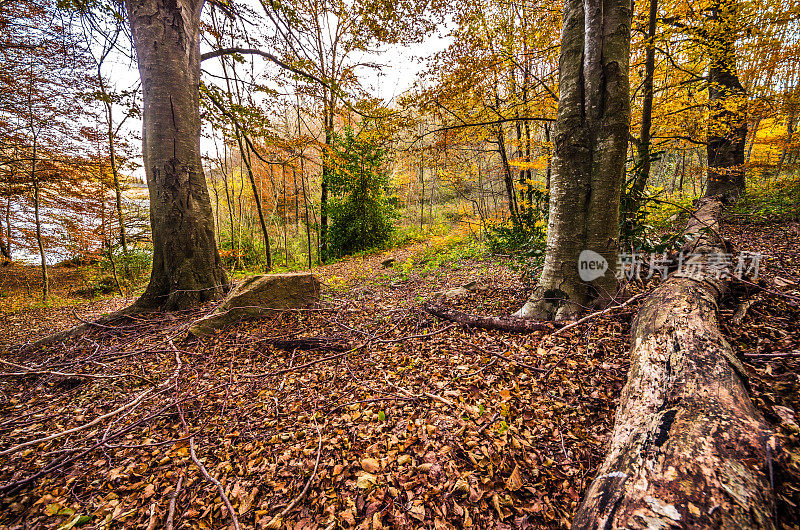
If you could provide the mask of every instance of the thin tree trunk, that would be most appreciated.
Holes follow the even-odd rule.
[[[793,141],[795,121],[794,110],[794,105],[792,108],[787,119],[787,136],[782,149],[780,158],[776,168],[776,175],[779,176],[781,172],[788,153],[791,147]]]
[[[546,179],[546,189],[549,193],[551,187],[552,169],[552,149],[550,145],[551,137],[550,133],[551,129],[550,125],[546,122],[543,127],[544,129],[545,140],[547,144],[547,154]]]
[[[519,224],[519,211],[516,199],[516,195],[514,185],[514,180],[511,168],[507,156],[504,137],[504,131],[500,126],[496,135],[497,150],[500,155],[504,173],[504,179],[510,215],[514,224]]]
[[[227,143],[223,143],[223,148],[224,164],[222,170],[224,188],[228,210],[229,218],[231,248],[233,248],[235,243],[235,234],[236,228],[234,223],[235,205],[232,198],[233,190],[229,190],[228,177],[228,162]],[[224,135],[223,136],[223,142],[225,142]]]
[[[419,199],[420,215],[420,231],[423,227],[424,213],[424,196],[425,192],[424,169],[424,151],[420,150],[420,167],[419,171],[420,185],[420,195]]]
[[[0,260],[4,265],[11,261],[10,228],[10,223],[7,222],[7,229],[4,234],[3,224],[0,220],[0,256],[3,260]],[[6,220],[8,221],[10,206],[10,196],[8,196],[5,215]]]
[[[10,214],[11,197],[9,196],[7,200],[5,216],[6,226],[6,249],[8,253],[7,256],[9,260],[13,259],[12,238],[12,234]]]
[[[658,10],[658,0],[650,0],[645,63],[645,76],[643,82],[642,120],[641,124],[639,142],[637,146],[636,165],[636,173],[630,194],[631,198],[629,210],[625,212],[626,216],[634,213],[640,208],[645,188],[650,175],[651,165],[651,156],[650,152],[654,85],[655,59],[655,40]]]
[[[330,152],[332,148],[333,136],[333,128],[334,112],[331,107],[333,102],[329,102],[324,109],[325,144],[323,145],[322,160],[321,194],[320,199],[320,225],[319,229],[320,249],[320,260],[323,264],[328,258],[328,213],[327,209],[328,197],[328,189],[332,162]]]
[[[283,198],[282,218],[284,237],[284,244],[285,264],[287,268],[289,265],[288,232],[287,221],[287,206],[288,204],[286,192],[287,191],[286,184],[286,169],[285,165],[282,165]]]
[[[301,160],[301,183],[304,201],[305,222],[307,243],[308,261],[308,265],[309,271],[312,267],[312,244],[309,217],[308,198],[307,198],[304,174],[302,170],[302,158]]]
[[[42,297],[45,302],[49,299],[49,280],[48,276],[45,252],[42,235],[40,215],[40,187],[38,178],[35,174],[36,168],[36,149],[34,146],[32,160],[32,176],[34,195],[34,211],[37,243],[40,256],[40,261],[42,277]]]
[[[116,159],[115,150],[112,110],[110,102],[106,102],[107,127],[107,131],[109,147],[109,156],[115,195],[117,218],[120,234],[120,244],[126,256],[128,253],[128,248],[124,214],[122,207],[122,194],[119,177]],[[101,89],[105,92],[104,88],[101,80]],[[127,261],[125,266],[127,269]]]
[[[255,180],[252,168],[248,143],[247,152],[241,151],[244,147],[239,134],[245,134],[237,129],[237,140],[240,150],[242,158],[246,167],[248,176],[255,202],[260,226],[265,247],[266,267],[267,272],[272,270],[272,261],[270,241],[263,210],[261,197],[257,186]]]
[[[150,217],[154,251],[151,277],[145,292],[135,304],[137,309],[159,308],[169,310],[191,307],[209,300],[221,298],[227,288],[228,280],[216,247],[211,202],[201,163],[199,95],[200,73],[200,17],[204,0],[126,0],[126,6],[141,78],[143,98],[143,158],[150,196]]]

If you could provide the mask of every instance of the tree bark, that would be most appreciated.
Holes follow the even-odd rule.
[[[767,426],[750,401],[745,386],[743,369],[718,327],[717,303],[727,290],[727,280],[708,267],[710,257],[727,252],[718,230],[723,205],[719,198],[704,199],[685,231],[695,237],[683,250],[700,257],[701,266],[694,274],[676,273],[654,290],[642,305],[633,324],[629,378],[621,396],[608,453],[574,518],[572,529],[661,528],[773,528],[770,480],[766,472],[769,441]]]
[[[713,7],[711,21],[707,34],[707,47],[710,61],[708,85],[709,89],[709,114],[707,138],[707,154],[708,162],[706,198],[721,194],[736,199],[745,188],[745,142],[747,134],[746,106],[747,98],[736,71],[735,40],[736,36],[737,12],[734,0],[718,0]]]
[[[154,251],[151,277],[146,291],[134,306],[140,309],[160,308],[170,310],[190,307],[206,301],[222,297],[228,282],[216,247],[210,198],[203,172],[200,155],[200,122],[199,103],[200,62],[199,42],[200,16],[204,0],[126,0],[126,7],[136,51],[143,92],[143,157],[150,197],[150,216]]]
[[[617,284],[613,271],[617,258],[619,207],[626,156],[630,115],[628,70],[629,63],[631,4],[629,0],[569,0],[565,2],[559,72],[560,88],[557,118],[553,133],[555,147],[553,155],[546,259],[539,283],[531,298],[514,316],[541,319],[570,319],[593,299],[606,299],[616,294]],[[599,253],[608,262],[609,268],[605,275],[588,282],[580,280],[578,258],[584,249]]]
[[[645,57],[645,75],[643,83],[642,118],[639,141],[637,146],[635,179],[631,191],[631,200],[626,215],[632,214],[639,210],[646,185],[650,175],[651,163],[650,147],[651,143],[652,114],[654,91],[655,53],[655,40],[657,17],[657,8],[658,0],[650,0],[647,39]]]

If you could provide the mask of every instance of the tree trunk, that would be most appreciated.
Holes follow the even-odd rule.
[[[783,167],[786,160],[787,155],[791,148],[794,134],[795,111],[795,107],[792,106],[787,119],[787,135],[782,149],[780,158],[775,171],[776,176],[780,176]],[[755,137],[755,130],[753,135]]]
[[[519,210],[517,204],[512,171],[507,156],[503,129],[499,126],[496,138],[497,146],[504,172],[504,179],[510,215],[514,225],[519,224]]]
[[[650,145],[651,141],[652,113],[654,89],[655,53],[655,40],[657,16],[657,8],[658,0],[650,0],[645,63],[645,76],[643,82],[642,120],[641,124],[639,142],[637,146],[636,162],[635,166],[636,170],[635,178],[630,193],[631,199],[628,210],[625,214],[632,214],[639,210],[646,185],[650,175],[651,163]]]
[[[40,211],[40,187],[38,179],[35,175],[36,167],[36,152],[34,147],[32,159],[32,176],[34,195],[34,213],[35,219],[36,237],[40,258],[40,262],[42,277],[42,295],[43,301],[47,301],[49,297],[49,280],[47,270],[46,258],[45,253],[41,228]]]
[[[573,521],[572,529],[663,528],[773,528],[770,479],[766,471],[770,441],[767,426],[751,403],[745,387],[743,369],[718,327],[717,303],[727,290],[727,280],[715,274],[708,262],[727,250],[718,234],[723,203],[717,198],[704,200],[686,229],[695,238],[683,250],[701,258],[702,267],[696,276],[678,273],[659,285],[641,306],[632,328],[631,365],[626,385],[620,397],[610,448]]]
[[[115,153],[115,149],[112,108],[110,102],[106,101],[105,105],[107,118],[107,132],[109,147],[109,156],[115,195],[117,217],[120,234],[120,244],[126,256],[128,253],[127,239],[124,218],[124,213],[122,209],[122,195]],[[101,79],[101,89],[105,94],[105,89]],[[125,267],[127,270],[127,261]]]
[[[322,174],[321,181],[319,243],[320,251],[320,262],[323,263],[328,259],[328,214],[327,208],[328,198],[328,189],[332,162],[330,152],[332,148],[333,136],[333,110],[328,108],[331,104],[329,103],[324,110],[325,143],[322,147]]]
[[[12,235],[10,217],[10,212],[11,198],[10,195],[7,200],[5,215],[6,229],[6,244],[7,256],[9,260],[13,259],[12,240]]]
[[[212,207],[200,159],[200,133],[199,92],[200,70],[199,35],[202,0],[127,0],[126,6],[136,51],[143,92],[143,157],[150,197],[150,216],[154,251],[151,277],[146,291],[136,303],[138,309],[160,308],[170,310],[190,307],[206,301],[223,297],[228,281],[215,244]]]
[[[712,10],[711,24],[709,26],[706,45],[709,53],[709,114],[707,138],[707,152],[708,164],[706,197],[722,194],[732,198],[737,198],[745,188],[745,141],[747,134],[746,108],[747,98],[736,72],[735,46],[737,15],[733,0],[718,0]]]
[[[0,259],[0,264],[5,264],[11,261],[10,227],[10,223],[8,223],[4,235],[4,229],[2,220],[0,220]],[[8,219],[10,208],[10,195],[7,200],[5,216]]]
[[[553,133],[555,147],[553,155],[546,259],[539,283],[530,300],[515,315],[522,317],[544,319],[570,319],[591,300],[608,298],[616,294],[617,284],[613,271],[617,258],[619,207],[626,155],[630,117],[628,69],[629,65],[631,5],[629,0],[567,0],[565,5],[559,73],[560,89],[557,118]],[[579,276],[579,256],[585,249],[600,254],[609,266],[604,275],[585,282]]]
[[[249,148],[249,144],[245,149],[240,135],[244,135],[244,132],[240,130],[237,125],[236,130],[237,140],[241,156],[246,168],[256,206],[261,231],[265,247],[266,267],[267,272],[272,271],[272,261],[271,248],[269,236],[262,205],[261,195],[255,181],[254,172],[253,174]]]

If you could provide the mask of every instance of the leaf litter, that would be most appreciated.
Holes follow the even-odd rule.
[[[474,329],[437,320],[421,308],[436,293],[470,284],[447,303],[463,311],[488,315],[510,314],[523,303],[529,290],[505,264],[474,256],[431,267],[383,269],[386,254],[353,259],[314,270],[327,285],[320,304],[308,310],[286,311],[269,319],[241,324],[202,341],[186,337],[187,325],[213,308],[127,319],[112,329],[98,329],[42,351],[9,351],[4,356],[7,372],[38,372],[0,379],[0,452],[34,441],[0,458],[0,524],[10,528],[163,528],[233,528],[234,517],[241,528],[555,528],[566,527],[602,460],[628,366],[628,331],[639,302],[587,321],[552,338],[547,330],[523,334]],[[800,265],[781,225],[731,225],[729,235],[741,250],[772,249],[762,280],[770,290],[752,288],[740,297],[757,296],[740,326],[726,330],[738,351],[763,355],[747,356],[755,402],[776,428],[775,463],[779,511],[788,522],[799,501],[800,453],[798,449],[798,356],[773,354],[797,350],[798,304],[794,297]],[[320,338],[309,349],[275,347],[275,343],[303,337]],[[397,264],[419,259],[413,248],[393,251]],[[737,309],[735,302],[721,308],[724,323]],[[772,282],[776,275],[790,283]]]

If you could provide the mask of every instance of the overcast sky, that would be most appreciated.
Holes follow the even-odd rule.
[[[387,106],[412,87],[418,76],[425,69],[425,59],[433,54],[446,48],[451,40],[441,35],[446,28],[442,27],[439,33],[428,36],[420,43],[405,46],[393,45],[384,47],[380,53],[354,58],[359,61],[372,62],[383,65],[379,71],[369,68],[361,68],[360,75],[363,86],[372,96],[381,98]],[[138,83],[139,76],[136,64],[123,54],[118,54],[108,58],[103,72],[114,84],[117,90],[129,89]],[[130,119],[126,124],[124,134],[131,134],[141,138],[141,121]],[[207,139],[202,139],[201,144],[204,154],[214,155],[214,143]],[[139,180],[144,181],[144,171],[141,167],[133,173]],[[217,64],[209,65],[204,64],[204,69],[214,73],[218,68]],[[118,112],[114,119],[122,118]],[[135,145],[136,151],[140,153],[140,147]]]

